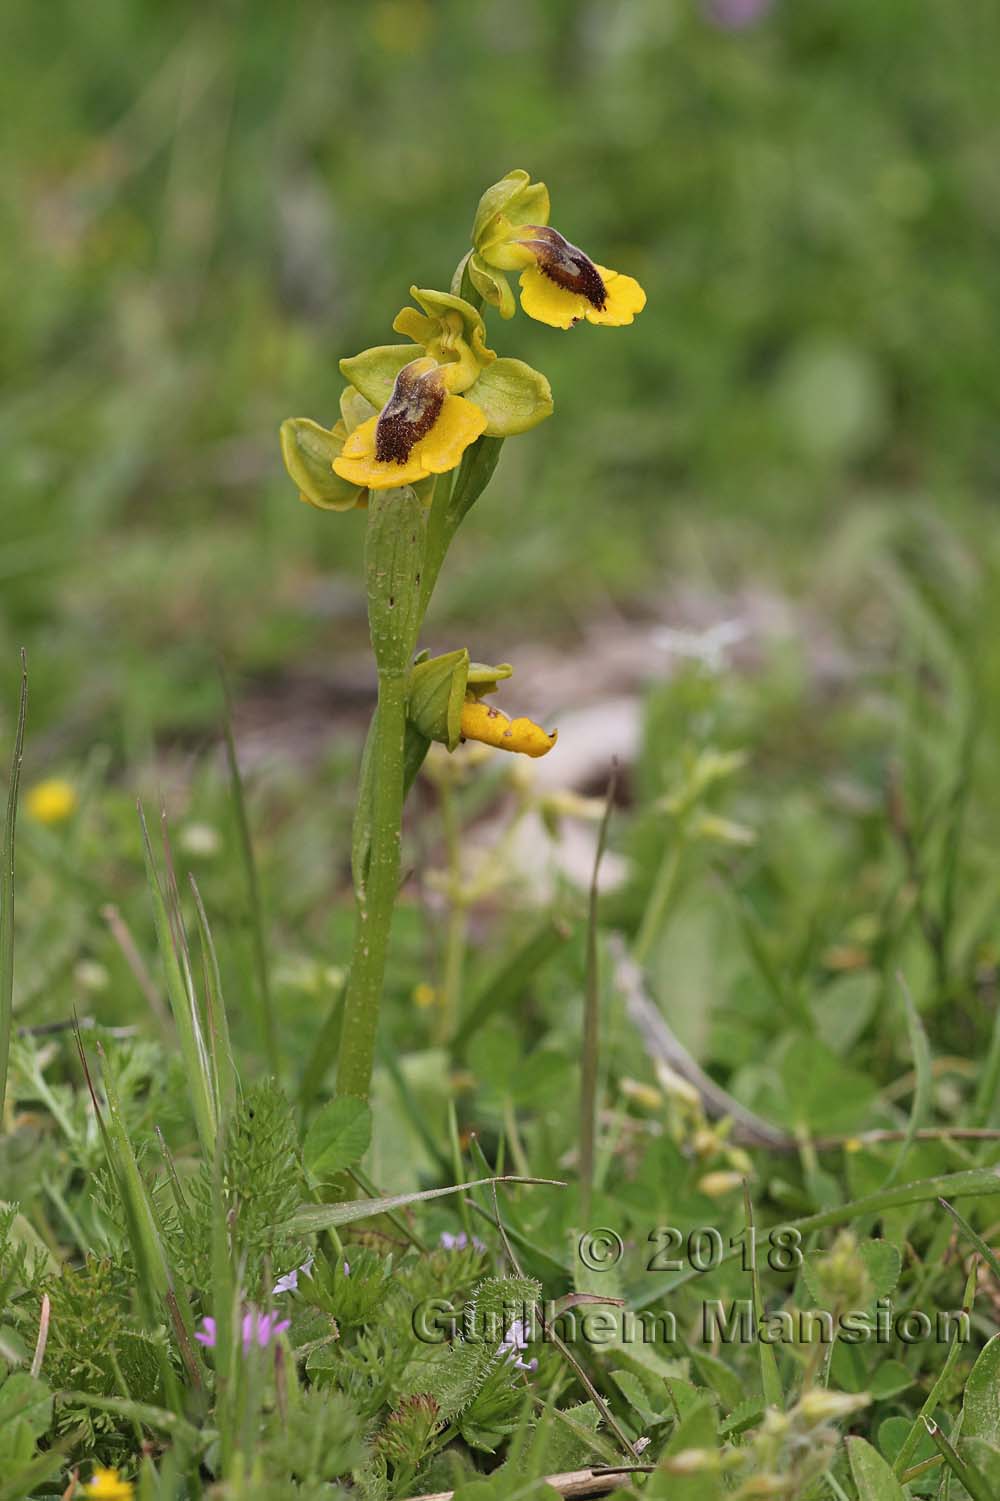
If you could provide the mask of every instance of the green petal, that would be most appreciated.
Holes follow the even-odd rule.
[[[552,413],[553,407],[551,388],[546,377],[522,361],[510,358],[500,358],[487,367],[465,395],[483,410],[487,417],[486,436],[507,437],[530,430]]]
[[[358,355],[341,360],[340,369],[348,381],[380,412],[391,395],[398,374],[415,356],[414,344],[377,346],[364,351]]]
[[[285,420],[280,429],[281,450],[286,468],[304,500],[321,509],[340,511],[355,508],[364,492],[332,472],[332,462],[341,452],[344,439],[309,419],[295,418]]]

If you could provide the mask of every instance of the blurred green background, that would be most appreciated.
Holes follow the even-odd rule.
[[[995,101],[1000,11],[985,0],[778,0],[769,7],[709,0],[396,0],[205,4],[151,0],[10,0],[2,14],[2,143],[0,659],[5,717],[12,703],[18,645],[27,645],[32,669],[31,731],[45,761],[100,740],[128,756],[160,737],[202,732],[218,718],[217,653],[242,683],[334,674],[364,648],[357,565],[363,518],[320,514],[300,505],[280,465],[276,429],[287,414],[332,421],[340,388],[337,358],[386,339],[411,283],[446,287],[482,188],[516,165],[550,184],[554,223],[602,262],[637,275],[649,293],[648,310],[627,331],[491,322],[491,344],[545,369],[556,392],[556,417],[507,447],[497,480],[459,542],[435,607],[438,631],[474,616],[482,656],[536,633],[567,641],[612,601],[626,611],[668,598],[678,578],[732,589],[753,578],[806,598],[822,592],[831,555],[887,524],[935,568],[942,521],[974,569],[990,568],[1000,452],[997,424],[1000,116]]]

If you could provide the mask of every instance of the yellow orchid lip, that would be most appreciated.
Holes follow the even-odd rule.
[[[512,720],[501,711],[479,700],[469,699],[463,705],[461,715],[461,732],[463,739],[476,741],[496,748],[537,758],[546,755],[556,743],[558,731],[547,732],[527,717],[522,717]]]
[[[428,433],[440,414],[445,398],[445,387],[437,363],[428,356],[413,361],[400,371],[390,398],[376,420],[376,459],[381,463],[395,462],[405,464],[417,442]]]
[[[533,254],[542,273],[564,290],[582,296],[598,312],[604,311],[607,303],[607,289],[599,269],[581,249],[570,242],[556,230],[548,226],[526,225],[530,238],[517,241]]]
[[[378,415],[367,420],[346,438],[340,456],[334,459],[332,467],[338,475],[356,485],[370,489],[387,489],[415,483],[433,474],[444,473],[456,467],[465,449],[481,435],[487,424],[486,416],[476,404],[450,393],[441,366],[429,355],[412,361],[398,372],[390,398]]]

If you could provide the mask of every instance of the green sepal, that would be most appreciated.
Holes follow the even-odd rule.
[[[352,433],[367,420],[378,414],[379,409],[372,405],[354,386],[349,384],[343,390],[339,402],[342,420],[347,433]]]
[[[542,183],[531,183],[530,175],[522,169],[514,169],[484,192],[477,208],[472,231],[472,245],[478,250],[494,236],[497,219],[502,216],[514,227],[526,224],[547,225],[550,212],[550,202],[547,187]]]
[[[461,717],[463,705],[469,697],[478,699],[496,691],[499,682],[511,676],[514,669],[508,664],[491,665],[470,662],[468,651],[463,648],[437,657],[418,660],[411,671],[407,709],[408,721],[423,737],[445,745],[449,751],[454,751],[461,739]]]
[[[470,665],[468,651],[463,648],[416,664],[411,671],[408,701],[408,720],[426,738],[446,745],[449,751],[456,749],[461,737],[461,715]]]
[[[371,492],[365,551],[369,620],[372,644],[379,674],[402,676],[408,672],[420,623],[421,578],[424,562],[426,531],[426,507],[411,487],[404,487]]]
[[[479,254],[473,253],[468,260],[466,271],[474,287],[486,303],[497,308],[501,317],[508,320],[514,317],[517,305],[514,295],[505,276],[494,272]]]
[[[550,384],[546,377],[519,359],[501,357],[485,368],[465,396],[481,408],[488,418],[485,437],[507,437],[528,431],[553,413],[553,402]]]
[[[340,455],[347,433],[340,422],[330,431],[310,419],[292,418],[282,423],[280,431],[281,451],[286,468],[304,501],[320,509],[338,511],[349,510],[360,504],[367,492],[341,478],[332,469],[333,460]]]
[[[377,411],[381,411],[391,395],[397,378],[401,370],[415,358],[419,358],[412,344],[376,346],[340,361],[340,369],[346,378]]]

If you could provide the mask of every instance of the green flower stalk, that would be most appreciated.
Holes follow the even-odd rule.
[[[509,319],[517,308],[502,271],[521,269],[521,303],[528,314],[561,329],[581,320],[610,325],[629,323],[646,298],[634,280],[598,266],[548,225],[548,191],[519,170],[486,191],[476,216],[472,248],[458,265],[449,293],[411,286],[412,304],[398,312],[391,327],[410,342],[373,347],[341,362],[340,416],[330,429],[308,418],[290,418],[281,426],[281,455],[303,501],[323,511],[368,510],[365,558],[370,635],[378,674],[378,701],[364,749],[352,844],[356,913],[354,942],[344,1004],[337,1075],[338,1094],[368,1097],[390,934],[400,875],[403,802],[433,740],[452,750],[466,738],[533,757],[547,754],[557,737],[525,718],[512,718],[483,701],[513,669],[474,664],[465,648],[431,660],[415,655],[423,619],[452,538],[493,474],[504,439],[529,431],[553,413],[552,394],[544,374],[489,347],[481,308],[488,303]],[[332,1059],[313,1059],[313,1076]]]

